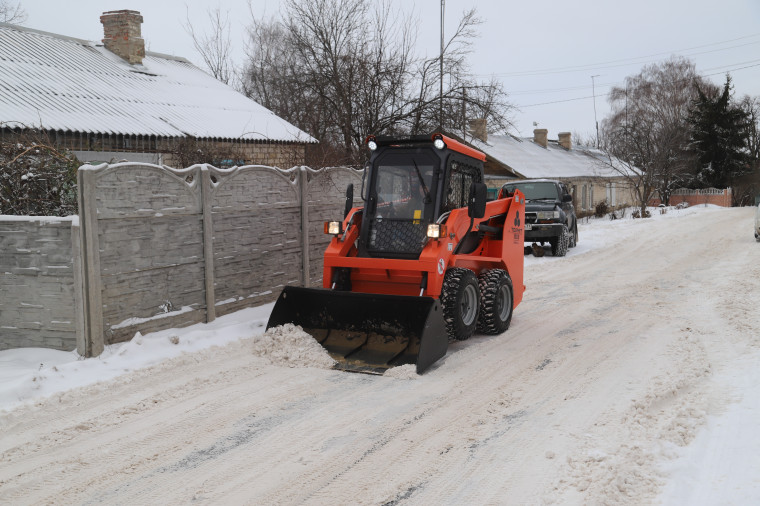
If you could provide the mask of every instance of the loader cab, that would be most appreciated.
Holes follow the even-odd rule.
[[[400,139],[396,138],[369,137],[368,144],[373,151],[367,166],[366,179],[362,194],[365,204],[358,246],[358,256],[411,259],[418,258],[427,241],[427,226],[445,218],[443,215],[455,209],[467,206],[467,200],[472,182],[483,182],[483,165],[484,155],[456,141],[438,134],[432,137],[423,136]]]

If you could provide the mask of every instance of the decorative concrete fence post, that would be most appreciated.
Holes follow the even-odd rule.
[[[308,210],[309,206],[308,198],[309,172],[306,167],[300,167],[299,172],[299,176],[301,212],[301,234],[302,270],[301,285],[308,288],[310,285],[309,234],[309,214]]]
[[[212,206],[212,184],[211,175],[208,166],[204,164],[201,168],[201,187],[202,195],[201,202],[203,226],[204,281],[205,282],[206,308],[206,322],[212,322],[216,319],[215,302],[214,273],[214,256]]]
[[[100,356],[104,349],[103,315],[102,310],[101,288],[97,209],[96,205],[82,205],[86,202],[95,202],[95,167],[85,166],[78,171],[78,195],[80,219],[80,237],[82,264],[83,306],[83,349],[78,350],[86,357]]]

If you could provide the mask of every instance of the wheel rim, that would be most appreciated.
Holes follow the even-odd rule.
[[[506,321],[509,315],[511,308],[511,299],[508,288],[506,285],[501,286],[499,291],[497,300],[498,308],[498,314],[501,321]]]
[[[471,325],[475,320],[477,312],[478,298],[476,289],[472,284],[468,284],[465,288],[461,301],[460,310],[462,321],[465,326]]]

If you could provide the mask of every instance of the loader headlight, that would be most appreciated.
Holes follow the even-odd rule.
[[[440,224],[429,224],[427,228],[427,238],[438,239],[446,235],[446,229],[444,225]]]
[[[434,136],[433,141],[434,147],[440,150],[445,149],[446,145],[441,135],[439,134],[438,134]]]
[[[374,136],[369,136],[366,141],[367,145],[367,146],[371,151],[375,151],[378,147],[377,141],[376,140]]]
[[[338,221],[332,221],[328,222],[324,222],[324,234],[339,235],[343,232],[342,227],[342,223]]]

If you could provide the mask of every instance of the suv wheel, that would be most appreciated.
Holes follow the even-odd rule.
[[[559,236],[554,238],[550,240],[552,255],[556,257],[561,257],[565,256],[567,252],[570,239],[570,234],[566,225],[563,225],[562,232]]]
[[[480,291],[477,278],[471,270],[464,268],[451,268],[446,273],[443,283],[441,297],[441,303],[443,307],[443,314],[448,336],[453,339],[460,340],[465,340],[472,336],[477,326],[480,301]]]
[[[576,222],[573,228],[572,234],[571,235],[569,244],[569,248],[573,248],[577,246],[578,238],[578,233],[577,222]]]

